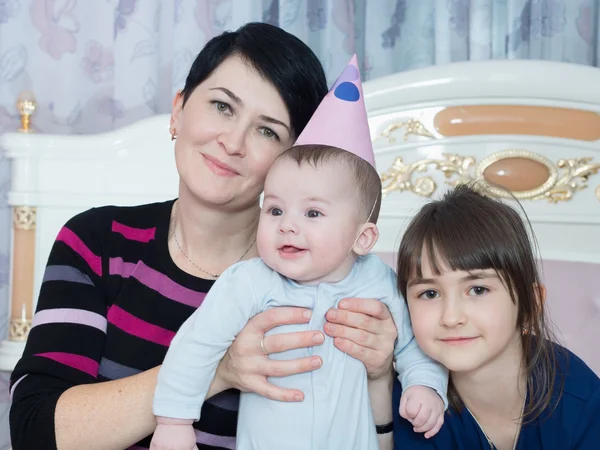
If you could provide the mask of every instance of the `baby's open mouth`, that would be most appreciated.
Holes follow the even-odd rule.
[[[305,251],[305,249],[304,249],[289,245],[285,245],[279,248],[282,253],[289,254],[296,254]]]

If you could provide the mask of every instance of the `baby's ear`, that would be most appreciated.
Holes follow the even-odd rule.
[[[378,227],[373,223],[370,222],[360,226],[362,227],[359,235],[352,249],[354,253],[360,256],[363,256],[369,253],[377,241],[379,236]]]

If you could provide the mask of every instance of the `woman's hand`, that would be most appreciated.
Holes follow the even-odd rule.
[[[276,386],[267,381],[267,376],[281,377],[314,370],[322,366],[322,361],[320,357],[316,356],[293,360],[283,361],[272,360],[268,358],[268,354],[282,352],[288,350],[313,346],[322,344],[324,340],[324,334],[318,331],[310,331],[264,336],[265,332],[280,325],[309,323],[311,311],[306,309],[290,307],[280,307],[269,309],[253,317],[237,336],[219,364],[211,389],[216,393],[233,387],[244,392],[254,392],[260,395],[274,400],[290,402],[301,401],[305,398],[302,391],[294,389],[287,389]],[[264,353],[260,342],[263,338]]]
[[[390,375],[392,369],[393,353],[395,343],[398,335],[396,326],[386,305],[374,299],[347,298],[339,302],[338,309],[330,309],[326,316],[327,322],[324,327],[325,334],[334,338],[334,345],[340,350],[361,361],[365,365],[368,376],[372,381]]]

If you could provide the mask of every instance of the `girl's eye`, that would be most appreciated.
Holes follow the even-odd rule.
[[[475,286],[470,289],[469,290],[469,295],[478,296],[479,296],[483,295],[489,291],[489,289],[481,286]]]
[[[307,215],[308,218],[317,218],[323,215],[322,214],[322,213],[316,210],[309,210],[306,215]]]
[[[427,290],[425,291],[419,295],[419,299],[420,298],[431,300],[437,298],[439,295],[437,291],[433,290]]]
[[[281,209],[274,207],[272,208],[270,208],[269,213],[270,214],[273,216],[281,216],[283,213]]]
[[[269,128],[265,127],[261,127],[260,129],[260,133],[264,135],[267,139],[278,140],[279,140],[279,136],[272,130]]]

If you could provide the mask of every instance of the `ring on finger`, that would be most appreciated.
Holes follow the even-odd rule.
[[[268,356],[268,352],[266,350],[264,345],[264,341],[265,337],[263,336],[260,341],[260,347],[263,353]]]

